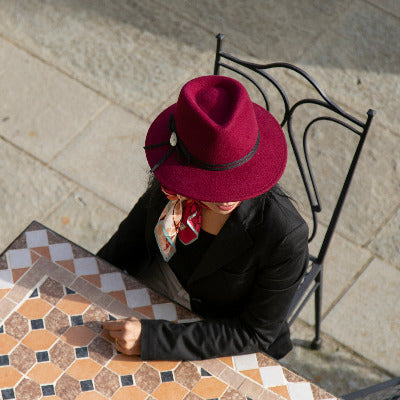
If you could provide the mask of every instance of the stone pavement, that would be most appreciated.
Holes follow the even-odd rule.
[[[400,319],[398,309],[400,298],[400,135],[399,131],[400,65],[400,4],[395,0],[300,0],[296,2],[289,0],[216,0],[212,1],[158,0],[83,1],[75,0],[0,0],[0,199],[0,246],[2,250],[33,218],[95,253],[118,226],[145,187],[147,170],[142,146],[148,125],[163,107],[175,101],[181,85],[192,77],[212,73],[216,32],[225,33],[224,49],[240,57],[261,62],[284,61],[303,66],[343,108],[364,118],[369,107],[378,111],[375,119],[329,253],[326,266],[323,311],[323,348],[317,352],[306,349],[303,344],[312,337],[312,308],[307,306],[292,330],[297,346],[282,362],[334,394],[339,395],[400,374]],[[323,182],[335,183],[340,173],[335,167],[346,159],[348,145],[344,139],[338,140],[339,147],[333,147],[328,136],[320,138],[329,151],[319,156],[333,171],[324,171]],[[283,178],[289,188],[297,184],[288,171]],[[296,91],[303,89],[303,83],[288,76]]]

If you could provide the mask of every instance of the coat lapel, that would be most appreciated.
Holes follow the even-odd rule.
[[[243,202],[227,221],[203,257],[189,280],[188,284],[192,284],[195,281],[213,273],[239,256],[253,245],[254,241],[248,232],[249,223],[252,222],[252,226],[257,225],[262,222],[263,209],[264,205],[264,197],[257,198],[248,200]]]

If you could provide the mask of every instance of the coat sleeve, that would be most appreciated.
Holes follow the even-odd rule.
[[[121,269],[127,270],[130,274],[134,275],[139,266],[143,264],[147,256],[147,250],[145,238],[145,229],[149,197],[149,190],[143,194],[129,214],[121,223],[118,229],[104,246],[98,251],[97,256],[109,262],[115,266]]]
[[[142,331],[141,356],[143,360],[192,360],[253,353],[260,351],[268,353],[268,348],[276,340],[285,324],[288,310],[299,283],[308,263],[308,232],[307,225],[303,223],[286,236],[276,249],[268,264],[259,267],[250,295],[240,314],[236,318],[218,319],[209,319],[196,322],[177,324],[162,320],[142,320]]]

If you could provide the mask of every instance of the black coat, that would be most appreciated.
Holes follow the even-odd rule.
[[[261,351],[279,359],[292,349],[286,318],[289,306],[308,262],[308,227],[289,200],[275,189],[268,193],[243,202],[233,212],[195,269],[187,284],[187,290],[191,299],[192,311],[204,317],[204,321],[178,324],[162,320],[142,320],[142,333],[141,356],[144,360],[156,359],[163,360],[192,360],[251,353]],[[107,244],[99,251],[98,255],[116,266],[126,270],[133,276],[150,265],[153,257],[159,251],[154,238],[154,227],[167,200],[163,198],[154,204],[151,191],[147,191],[141,198]]]

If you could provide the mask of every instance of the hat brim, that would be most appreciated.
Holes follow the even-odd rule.
[[[253,103],[254,110],[260,132],[260,141],[258,149],[252,158],[243,164],[230,170],[220,171],[211,171],[202,169],[193,165],[184,165],[179,161],[176,151],[172,152],[169,156],[154,172],[156,177],[164,187],[176,193],[189,198],[209,202],[230,202],[247,200],[266,192],[276,184],[284,172],[287,159],[287,146],[284,133],[280,125],[270,113],[260,106]],[[168,126],[170,114],[175,112],[177,104],[173,104],[162,112],[152,123],[147,134],[145,145],[147,146],[169,141],[170,133]],[[161,160],[171,147],[166,145],[146,150],[146,157],[151,168]]]

